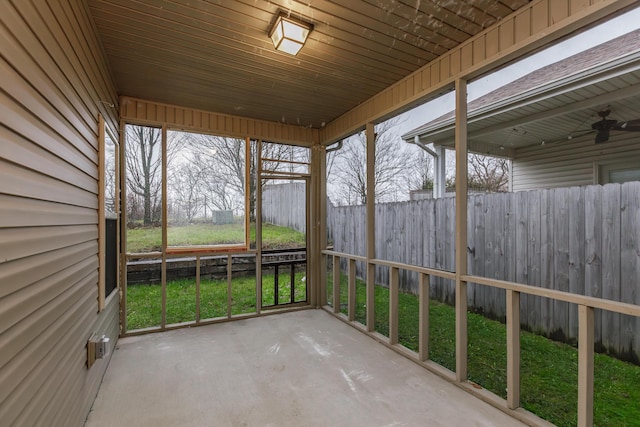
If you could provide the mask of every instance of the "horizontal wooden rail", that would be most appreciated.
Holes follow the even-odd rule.
[[[296,161],[283,159],[279,159],[267,158],[263,157],[261,158],[262,162],[287,163],[286,164],[308,165],[312,164],[309,162]]]
[[[324,250],[320,252],[325,255],[332,256],[336,256],[342,258],[358,261],[365,262],[367,262],[367,258],[363,256],[362,256],[347,254],[331,250]]]
[[[407,264],[389,261],[377,259],[373,259],[369,261],[372,264],[383,266],[386,266],[390,268],[396,268],[404,270],[411,271],[418,273],[427,274],[433,276],[440,277],[446,279],[455,279],[455,272],[448,271],[435,269]]]
[[[525,294],[533,295],[589,307],[601,309],[617,313],[640,317],[640,306],[632,304],[603,299],[595,297],[581,295],[557,290],[541,288],[534,286],[521,284],[478,276],[472,275],[463,275],[462,280],[470,283],[474,283],[507,290],[516,291]]]
[[[403,270],[412,271],[418,273],[439,277],[446,279],[455,279],[455,272],[453,272],[424,267],[401,263],[378,259],[373,259],[369,260],[365,257],[356,255],[343,253],[331,250],[323,250],[321,253],[325,255],[347,259],[356,261],[367,262],[374,265],[385,266],[392,268],[397,268]]]

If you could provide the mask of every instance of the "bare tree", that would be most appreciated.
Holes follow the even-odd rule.
[[[409,176],[412,169],[413,158],[403,155],[404,145],[396,132],[397,120],[392,119],[376,126],[374,171],[375,193],[375,202],[381,202],[396,201],[409,191]],[[351,204],[365,204],[367,199],[366,170],[366,138],[363,132],[344,141],[343,148],[335,152],[332,166],[330,179],[337,188],[336,192],[342,203]]]
[[[473,153],[468,156],[468,171],[469,188],[477,191],[496,192],[503,192],[508,191],[509,169],[509,160],[504,158],[491,157]]]
[[[126,134],[126,143],[125,148],[127,188],[129,192],[138,196],[135,200],[142,199],[143,211],[143,224],[146,226],[158,221],[160,217],[155,214],[159,213],[162,179],[162,149],[161,132],[159,128],[131,125],[127,125],[125,130]],[[134,197],[128,200],[133,201]]]
[[[171,199],[173,212],[169,213],[168,217],[178,223],[191,223],[203,207],[203,198],[201,195],[202,180],[203,176],[202,170],[188,163],[183,163],[171,170],[171,174],[168,178],[168,190],[172,196]]]
[[[414,160],[408,164],[408,168],[410,168],[410,172],[408,176],[408,185],[410,190],[428,190],[433,189],[434,181],[434,170],[433,159],[431,155],[418,147],[414,147],[415,154],[412,154]]]
[[[160,221],[161,215],[162,175],[162,133],[160,128],[135,125],[127,125],[125,129],[125,136],[126,184],[131,197],[127,198],[129,212],[139,212],[138,202],[142,201],[142,219],[145,226],[151,225]],[[180,151],[184,142],[179,135],[171,134],[168,138],[166,154],[167,162],[171,162]],[[135,215],[131,214],[130,219],[140,219]]]

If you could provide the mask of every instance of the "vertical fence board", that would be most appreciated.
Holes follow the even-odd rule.
[[[490,203],[485,206],[485,252],[484,263],[485,277],[499,278],[496,256],[497,236],[497,231],[499,219],[497,218],[498,212],[498,208],[497,203]],[[485,303],[484,307],[487,312],[495,312],[496,308],[495,299],[495,289],[488,287],[482,287],[485,294]]]
[[[446,217],[446,228],[447,236],[451,236],[450,238],[446,238],[445,243],[445,248],[446,252],[445,256],[446,262],[446,270],[451,271],[455,271],[455,239],[456,229],[455,224],[456,220],[455,216],[456,208],[455,202],[457,201],[453,197],[447,198],[446,202],[447,208],[445,209]],[[447,283],[448,293],[449,299],[445,301],[452,304],[455,302],[455,280],[448,280]]]
[[[576,294],[585,295],[584,271],[585,245],[585,220],[584,187],[570,189],[568,198],[569,238],[569,258],[568,262],[569,268],[569,291]],[[569,306],[569,314],[568,337],[576,337],[578,334],[578,308],[574,303]]]
[[[621,207],[620,186],[616,184],[611,184],[603,187],[602,214],[602,237],[603,241],[602,254],[602,268],[603,292],[603,298],[620,301],[620,235],[621,229],[620,218]],[[603,345],[615,351],[620,351],[620,316],[609,312],[605,312],[602,319],[603,337]]]
[[[474,274],[481,276],[485,276],[485,266],[484,264],[486,244],[485,239],[486,232],[485,227],[486,216],[485,197],[475,197],[474,203],[469,205],[473,211],[468,212],[469,215],[473,215],[475,220],[475,228],[470,231],[474,234],[475,247],[474,248],[475,252],[474,267]],[[483,287],[478,286],[476,290],[476,305],[473,307],[485,307],[486,299],[486,292],[482,291]]]
[[[585,295],[597,297],[602,297],[602,266],[601,262],[602,254],[602,186],[590,186],[585,189],[585,263],[584,267],[585,283]],[[596,310],[594,314],[595,342],[602,343],[602,310]]]
[[[541,195],[541,287],[550,289],[554,289],[553,253],[553,234],[554,230],[552,217],[553,201],[553,194],[552,190],[542,190]],[[542,330],[550,332],[552,325],[552,305],[550,299],[544,298],[541,301],[540,315]]]
[[[569,292],[569,213],[568,192],[566,188],[553,189],[554,196],[553,217],[554,236],[553,243],[554,250],[553,267],[555,281],[554,289]],[[553,301],[553,322],[557,333],[567,335],[569,331],[569,303],[558,301]]]
[[[475,257],[475,244],[476,246],[475,237],[475,221],[476,217],[471,213],[475,202],[476,196],[470,196],[468,201],[469,213],[467,216],[467,242],[468,248],[466,249],[467,261],[467,270],[468,274],[476,274],[474,269]],[[476,307],[476,290],[479,286],[474,283],[469,282],[467,285],[467,301],[468,307]]]
[[[527,256],[528,284],[541,287],[541,192],[538,191],[527,192],[528,196],[527,200],[528,204],[527,210],[529,215],[528,230],[528,236],[527,240],[528,244]],[[532,330],[542,330],[541,313],[542,298],[527,295],[527,309],[528,315],[525,319]]]
[[[637,247],[640,240],[640,228],[638,221],[640,214],[640,201],[636,187],[640,186],[640,182],[632,182],[621,186],[621,215],[620,222],[621,232],[620,275],[621,279],[620,300],[632,304],[637,302],[638,280],[640,269],[640,252]],[[637,318],[625,315],[620,315],[620,337],[621,351],[626,353],[633,350],[634,345],[638,349],[637,339],[634,342],[634,330]]]
[[[515,237],[515,250],[514,254],[515,268],[515,279],[516,283],[529,284],[529,256],[528,254],[530,242],[529,235],[529,199],[528,201],[529,192],[523,192],[515,193],[515,204],[514,215],[516,220]],[[521,319],[528,319],[529,301],[529,295],[523,294],[520,298]]]

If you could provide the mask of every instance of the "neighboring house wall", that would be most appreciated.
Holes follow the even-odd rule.
[[[117,110],[107,104],[117,104],[116,92],[83,0],[0,2],[0,247],[0,425],[82,426],[100,385],[108,360],[101,360],[87,369],[87,341],[92,333],[107,334],[115,344],[119,330],[119,303],[116,292],[109,298],[105,309],[98,313],[98,115],[102,114],[113,128],[117,125]]]
[[[516,150],[515,157],[512,164],[513,175],[513,191],[590,185],[599,183],[597,175],[598,165],[621,165],[635,159],[640,161],[640,133],[631,132],[627,133],[617,132],[613,141],[601,144],[594,144],[594,133],[571,140],[524,148]]]

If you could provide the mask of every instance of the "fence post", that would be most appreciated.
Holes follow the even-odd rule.
[[[593,403],[594,381],[594,309],[580,304],[578,308],[579,313],[578,370],[578,427],[589,427],[593,426]]]
[[[507,324],[507,403],[509,409],[517,409],[520,405],[520,292],[510,290],[506,290],[506,296],[507,304],[506,308],[507,314],[506,318]]]

